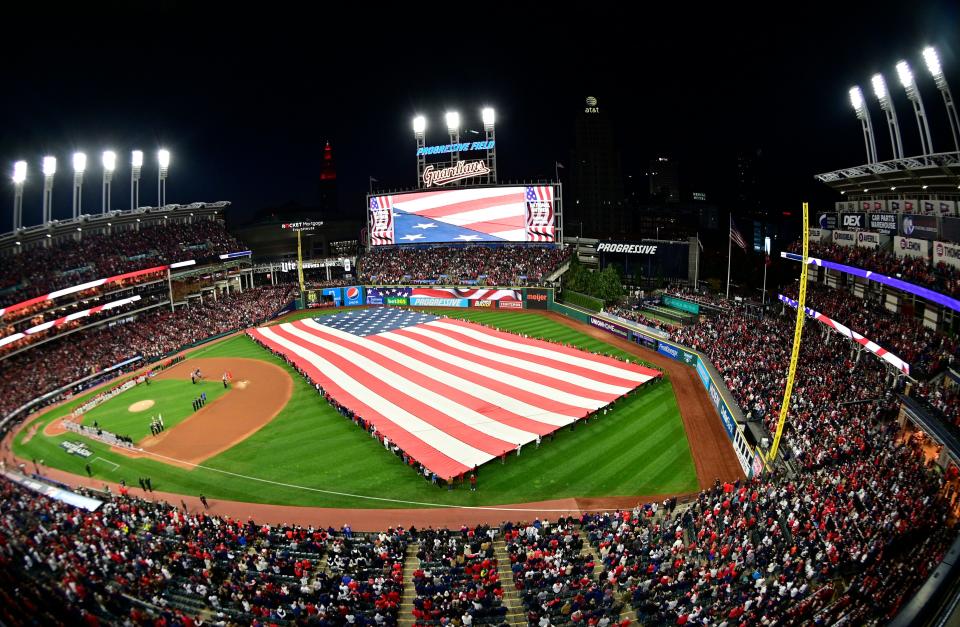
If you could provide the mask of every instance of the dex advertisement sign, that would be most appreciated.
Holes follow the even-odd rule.
[[[866,213],[845,213],[841,215],[841,222],[840,226],[844,229],[850,230],[851,229],[862,229],[866,228]]]
[[[897,217],[896,213],[871,213],[868,217],[868,226],[869,230],[890,235],[897,233]]]
[[[932,240],[938,239],[937,219],[936,216],[920,215],[902,215],[900,234],[908,238]]]

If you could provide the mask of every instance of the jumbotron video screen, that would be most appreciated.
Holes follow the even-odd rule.
[[[407,244],[459,242],[532,242],[551,243],[556,241],[555,222],[555,190],[553,186],[500,186],[369,196],[369,227],[371,246]]]

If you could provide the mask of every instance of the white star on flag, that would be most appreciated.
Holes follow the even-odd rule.
[[[455,238],[456,240],[469,241],[480,239],[480,235],[461,235]]]
[[[414,240],[423,239],[425,236],[422,234],[409,234],[400,238],[400,239],[407,240]]]
[[[433,223],[419,223],[415,225],[412,228],[422,229],[437,228],[437,225]]]

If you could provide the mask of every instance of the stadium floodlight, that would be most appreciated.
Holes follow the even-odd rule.
[[[162,207],[166,205],[165,193],[166,189],[166,182],[170,160],[170,152],[165,149],[160,149],[158,152],[158,162],[159,166],[158,175],[158,206]]]
[[[868,109],[864,100],[862,92],[859,86],[855,86],[849,89],[850,101],[856,113],[857,117],[861,122],[864,135],[868,163],[877,163],[877,155],[873,131]]]
[[[52,198],[53,182],[57,167],[57,161],[55,157],[51,156],[44,156],[42,163],[42,171],[44,175],[43,206],[43,215],[42,213],[43,224],[49,224],[52,218]]]
[[[448,130],[451,132],[459,130],[460,124],[460,118],[459,113],[455,111],[445,113],[445,119]]]
[[[139,205],[139,184],[143,160],[143,151],[139,150],[133,150],[131,154],[131,196],[130,209],[136,209]]]
[[[418,135],[422,135],[425,133],[426,123],[426,118],[422,115],[418,115],[413,118],[413,127],[414,133]]]
[[[878,73],[873,76],[871,80],[874,92],[886,117],[894,155],[894,159],[903,159],[903,150],[901,136],[894,106],[889,96],[889,92],[884,78],[882,74]]]
[[[103,173],[102,184],[102,213],[106,214],[111,211],[112,189],[112,177],[116,167],[116,152],[109,150],[105,150],[102,154]]]
[[[485,128],[494,126],[495,120],[495,112],[493,108],[489,107],[482,108],[482,118]]]
[[[943,72],[939,57],[936,51],[932,46],[927,46],[922,53],[927,68],[934,80],[943,97],[948,116],[956,150],[960,153],[960,120],[947,82]]]
[[[914,75],[909,65],[905,60],[901,60],[896,65],[896,70],[901,84],[905,90],[908,100],[912,103],[919,130],[921,143],[922,155],[926,155],[933,154],[933,149],[930,131],[921,96],[919,91],[916,86]]]
[[[73,190],[73,202],[72,206],[73,214],[73,218],[78,218],[82,212],[82,190],[83,176],[87,163],[87,158],[85,153],[80,152],[76,152],[73,156],[74,179]]]
[[[23,188],[27,173],[27,162],[22,160],[15,162],[12,178],[14,185],[13,229],[14,233],[22,227],[22,204]]]

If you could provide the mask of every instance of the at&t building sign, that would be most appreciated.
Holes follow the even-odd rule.
[[[474,185],[489,185],[497,183],[495,124],[495,112],[491,107],[481,109],[481,116],[484,132],[483,138],[472,141],[462,142],[460,137],[461,121],[460,114],[455,111],[448,111],[444,117],[448,140],[445,144],[426,145],[426,137],[428,124],[425,116],[419,115],[413,119],[413,128],[416,141],[416,150],[418,187],[423,189],[441,186]],[[468,127],[473,133],[478,133],[471,128],[472,124]]]

